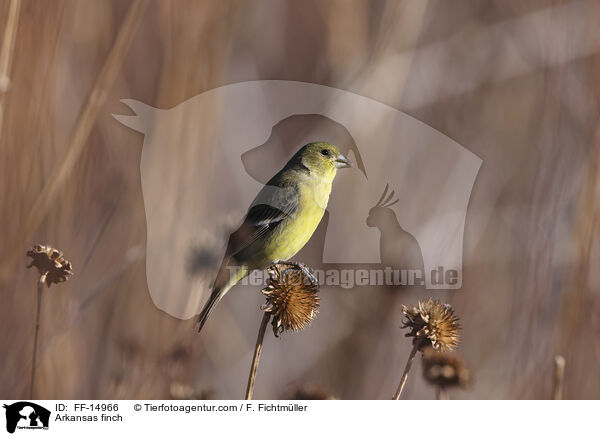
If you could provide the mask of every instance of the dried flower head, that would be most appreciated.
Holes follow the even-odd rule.
[[[266,297],[266,303],[261,309],[273,316],[272,324],[274,333],[277,338],[280,333],[289,330],[297,331],[305,328],[317,315],[320,300],[318,296],[318,284],[306,266],[300,264],[286,263],[278,263],[272,265],[268,268],[269,282],[266,288],[261,291]]]
[[[428,345],[437,350],[451,350],[457,345],[459,340],[458,335],[459,326],[458,319],[450,305],[441,303],[437,300],[430,299],[425,302],[419,301],[418,307],[409,308],[403,305],[403,314],[407,319],[403,323],[402,328],[410,328],[411,330],[404,336],[413,337],[413,345],[420,341],[419,349],[423,351]]]
[[[27,266],[27,268],[36,267],[41,276],[46,276],[45,281],[48,287],[54,283],[60,283],[68,280],[73,273],[71,263],[63,258],[63,253],[58,250],[51,247],[37,244],[27,252],[27,256],[32,258],[31,264]]]
[[[298,401],[309,400],[334,400],[338,399],[335,395],[330,392],[322,387],[310,385],[301,386],[294,389],[283,399],[289,399]]]
[[[192,277],[199,279],[212,280],[215,273],[218,269],[221,261],[221,251],[223,243],[214,233],[204,232],[197,236],[194,240],[190,248],[186,261],[186,272]]]
[[[471,382],[471,378],[470,373],[462,359],[455,354],[450,352],[444,352],[436,351],[429,347],[423,352],[423,376],[427,382],[441,388],[459,387],[464,388],[468,387]]]

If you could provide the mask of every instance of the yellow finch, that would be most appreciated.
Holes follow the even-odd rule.
[[[255,269],[265,269],[271,262],[286,261],[299,252],[312,236],[322,218],[328,202],[334,178],[338,168],[350,167],[350,163],[333,144],[322,142],[314,142],[303,146],[288,162],[260,191],[250,206],[244,220],[239,228],[230,235],[225,255],[213,285],[210,297],[199,316],[199,332],[218,302],[236,283]]]

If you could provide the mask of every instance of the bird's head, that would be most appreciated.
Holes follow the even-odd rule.
[[[311,173],[319,176],[334,177],[338,168],[347,168],[351,166],[350,161],[344,156],[340,152],[337,147],[329,143],[323,142],[313,142],[302,147],[297,154],[300,164],[309,169]]]

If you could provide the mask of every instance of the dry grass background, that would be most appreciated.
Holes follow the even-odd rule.
[[[101,103],[79,150],[73,134],[93,88],[129,18],[130,1],[22,0],[11,70],[12,85],[1,101],[4,108],[0,141],[0,398],[24,398],[28,389],[35,303],[35,274],[25,269],[27,248],[36,242],[55,245],[73,262],[75,277],[49,290],[43,306],[36,398],[169,398],[172,383],[180,383],[219,398],[242,398],[260,313],[255,309],[262,300],[258,291],[229,294],[199,337],[194,333],[193,322],[174,319],[155,308],[148,295],[143,257],[146,235],[139,169],[142,137],[113,120],[111,113],[125,113],[120,98],[134,98],[157,107],[171,107],[203,91],[235,81],[278,78],[326,84],[365,95],[399,108],[452,138],[484,159],[470,202],[465,231],[463,290],[426,293],[451,302],[463,323],[461,354],[477,377],[473,390],[452,395],[461,398],[551,398],[554,354],[566,356],[566,399],[600,399],[600,278],[599,209],[600,203],[599,102],[600,3],[593,1],[302,1],[151,1],[130,18],[131,45],[99,81],[106,98]],[[423,291],[347,290],[322,288],[322,312],[308,331],[279,340],[267,337],[254,397],[281,398],[295,386],[320,385],[342,399],[391,398],[411,346],[399,328],[402,303],[414,303]],[[433,398],[433,391],[414,375],[405,387],[406,398]],[[55,182],[56,194],[41,208],[39,194]],[[10,1],[0,0],[0,30],[3,35]],[[71,171],[56,174],[69,155],[74,155]]]

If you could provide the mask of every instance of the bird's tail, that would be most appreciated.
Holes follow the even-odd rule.
[[[249,273],[248,268],[238,268],[235,273],[230,275],[228,278],[224,279],[221,270],[218,274],[210,296],[203,309],[198,317],[198,332],[200,332],[211,313],[222,298],[236,283]]]

